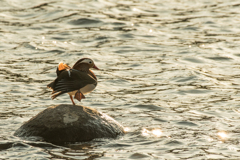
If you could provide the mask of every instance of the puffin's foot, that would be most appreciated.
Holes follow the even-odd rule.
[[[85,96],[78,90],[76,93],[74,98],[81,102],[81,99],[85,99]]]

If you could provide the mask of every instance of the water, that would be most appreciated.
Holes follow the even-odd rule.
[[[0,68],[0,134],[0,159],[146,159],[240,159],[239,144],[240,129],[239,125],[240,107],[240,84],[240,40],[239,36],[240,30],[240,2],[236,0],[191,1],[181,0],[120,1],[114,0],[94,0],[90,1],[66,0],[61,1],[1,0],[0,5],[0,35],[1,39],[0,50],[1,59]],[[116,139],[97,139],[87,143],[66,144],[65,146],[59,146],[40,141],[22,139],[13,136],[14,131],[26,121],[49,106],[60,104],[71,104],[70,98],[66,94],[53,101],[50,97],[51,91],[45,86],[55,78],[55,70],[58,63],[62,60],[72,66],[77,60],[84,57],[92,58],[101,71],[94,71],[98,78],[99,83],[95,91],[90,94],[79,104],[95,108],[113,117],[125,127],[127,134]]]

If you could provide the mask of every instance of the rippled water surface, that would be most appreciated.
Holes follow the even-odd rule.
[[[239,0],[202,0],[198,1],[176,0],[136,0],[132,1],[102,0],[65,0],[61,1],[1,0],[0,5],[0,53],[1,57],[0,70],[0,105],[0,159],[145,159],[240,159],[240,140],[240,92],[240,4]],[[71,104],[69,96],[65,94],[52,101],[50,95],[51,91],[45,86],[54,79],[57,64],[62,60],[72,66],[77,60],[84,57],[92,58],[101,71],[94,71],[99,81],[97,88],[82,101],[79,105],[92,107],[113,117],[125,127],[127,134],[116,139],[99,139],[86,143],[67,144],[63,147],[35,140],[25,140],[13,136],[14,131],[36,114],[50,106],[60,104]]]

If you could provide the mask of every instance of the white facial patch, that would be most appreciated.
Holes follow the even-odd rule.
[[[83,59],[85,60],[81,61],[81,63],[88,63],[92,64],[93,63],[91,59]]]

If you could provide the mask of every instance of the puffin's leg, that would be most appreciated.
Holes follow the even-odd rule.
[[[81,99],[85,99],[85,97],[80,91],[79,89],[76,93],[74,98],[81,102]]]
[[[74,105],[76,104],[74,103],[72,95],[69,95],[71,100],[73,104]]]

